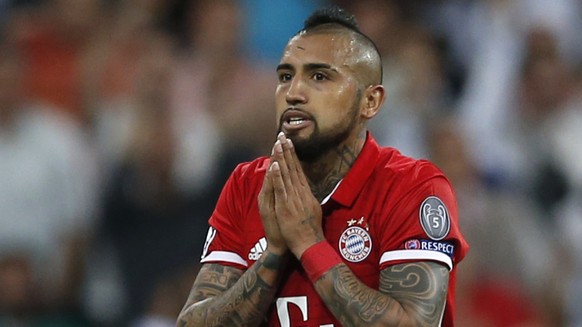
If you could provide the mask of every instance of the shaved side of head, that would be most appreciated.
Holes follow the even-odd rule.
[[[332,7],[318,10],[313,13],[305,22],[303,29],[298,32],[296,36],[307,36],[317,34],[325,34],[336,35],[342,38],[345,43],[351,60],[350,64],[352,67],[356,76],[361,83],[363,88],[373,85],[377,85],[382,83],[382,61],[381,56],[374,42],[359,30],[355,17],[339,7]]]

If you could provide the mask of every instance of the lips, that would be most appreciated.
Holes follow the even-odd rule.
[[[297,109],[287,109],[281,117],[281,126],[284,132],[295,132],[301,129],[311,126],[313,123],[313,117],[309,114],[301,110]]]

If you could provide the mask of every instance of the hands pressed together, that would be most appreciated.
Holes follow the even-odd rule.
[[[319,202],[313,194],[296,153],[292,141],[280,132],[273,147],[272,153],[261,191],[258,197],[259,208],[269,248],[271,252],[282,255],[289,250],[299,259],[304,251],[312,245],[324,239],[322,227],[322,210]]]

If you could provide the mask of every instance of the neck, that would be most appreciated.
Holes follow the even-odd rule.
[[[318,160],[312,163],[302,163],[302,167],[309,181],[312,192],[317,199],[321,202],[324,198],[330,194],[336,186],[344,177],[352,166],[363,148],[366,138],[366,131],[364,130],[358,134],[356,138],[337,147],[325,154]]]

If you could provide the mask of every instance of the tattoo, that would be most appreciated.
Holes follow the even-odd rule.
[[[276,255],[272,253],[266,253],[265,257],[262,262],[263,267],[268,269],[275,270],[280,268],[283,263],[284,259],[284,257],[280,255]]]
[[[400,325],[404,321],[409,321],[421,326],[438,326],[444,306],[448,284],[448,270],[440,264],[429,262],[420,262],[392,266],[383,270],[380,276],[380,292],[369,288],[358,280],[346,265],[339,265],[333,268],[318,281],[316,288],[329,309],[336,316],[343,326],[365,326],[381,321],[390,326]]]
[[[339,158],[340,158],[338,167],[337,172],[341,172],[349,170],[355,161],[357,157],[357,156],[354,151],[347,146],[345,146],[341,149],[336,149],[336,153],[337,153]]]
[[[264,318],[274,298],[276,288],[263,280],[258,273],[259,269],[265,269],[274,270],[282,265],[283,257],[268,253],[265,257],[260,259],[248,270],[243,273],[240,269],[214,264],[207,264],[202,267],[194,284],[190,295],[179,319],[178,326],[200,325],[209,326],[235,326],[258,325]]]
[[[339,182],[347,173],[354,163],[362,149],[365,143],[367,134],[366,127],[364,125],[356,127],[359,131],[355,140],[349,144],[345,144],[330,151],[326,156],[317,162],[311,163],[302,162],[303,169],[307,177],[311,189],[314,196],[321,202],[326,196],[330,194]]]
[[[319,181],[310,185],[314,196],[321,202],[326,196],[330,194],[339,182],[345,175],[351,167],[357,158],[357,154],[353,149],[346,145],[341,148],[334,149],[338,157],[335,165],[332,170],[328,173]]]
[[[449,272],[447,268],[440,264],[432,262],[417,262],[405,264],[396,265],[383,270],[380,276],[380,291],[388,294],[402,305],[405,309],[413,309],[416,314],[416,318],[420,325],[428,326],[437,325],[440,320],[444,308],[448,285]]]
[[[210,264],[202,266],[202,267],[189,296],[187,303],[192,303],[200,301],[207,298],[219,295],[236,283],[242,274],[241,270],[230,267],[214,264]]]

